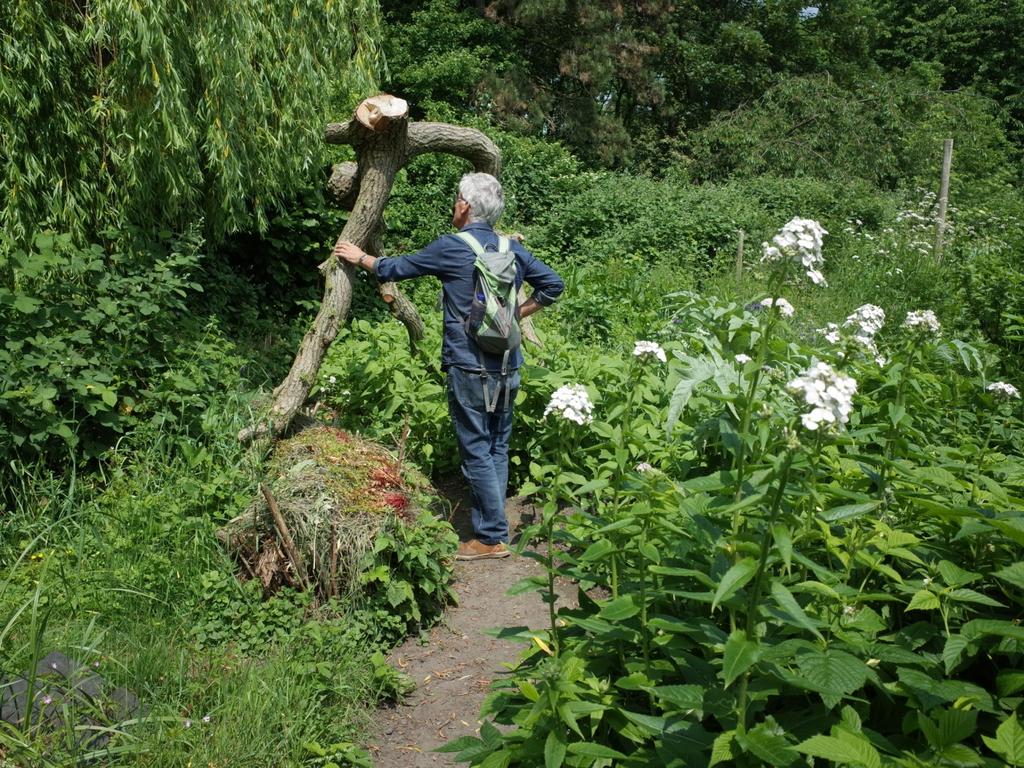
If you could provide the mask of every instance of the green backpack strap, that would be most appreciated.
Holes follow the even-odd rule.
[[[468,232],[459,232],[455,235],[468,244],[476,256],[481,257],[484,253],[484,249],[476,238]]]

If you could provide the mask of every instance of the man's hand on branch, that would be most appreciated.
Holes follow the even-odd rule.
[[[372,272],[376,259],[365,252],[353,243],[346,241],[340,241],[334,248],[333,253],[336,257],[354,265],[362,266]]]

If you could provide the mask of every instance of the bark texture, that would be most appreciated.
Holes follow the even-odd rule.
[[[356,163],[342,163],[335,167],[328,189],[332,197],[346,208],[351,206],[351,213],[338,239],[351,242],[373,255],[382,255],[379,236],[383,212],[397,171],[412,158],[428,152],[448,153],[467,159],[477,171],[500,175],[500,149],[479,130],[440,123],[417,123],[408,121],[407,105],[400,99],[382,94],[363,101],[351,121],[326,125],[324,138],[327,143],[352,145],[356,154]],[[273,392],[273,401],[265,420],[241,431],[238,438],[245,443],[260,437],[276,437],[285,432],[307,399],[327,350],[335,338],[350,309],[356,269],[332,256],[319,266],[325,277],[324,295],[319,312],[304,337],[288,374]],[[422,337],[423,325],[413,305],[393,285],[381,285],[381,293],[394,315],[406,325],[412,342]]]

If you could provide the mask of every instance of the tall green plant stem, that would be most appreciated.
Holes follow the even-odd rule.
[[[749,431],[753,413],[756,392],[767,360],[768,346],[775,326],[779,316],[779,308],[773,304],[770,310],[769,321],[758,343],[757,356],[757,368],[752,377],[746,394],[740,428],[740,440],[734,463],[735,480],[734,497],[734,502],[739,502],[742,495],[742,488],[745,475],[747,454],[746,447],[746,438]],[[741,519],[739,512],[733,512],[733,534],[736,535],[739,531]]]
[[[734,503],[741,501],[746,464],[746,438],[750,428],[754,405],[754,400],[767,357],[768,346],[773,329],[777,320],[779,311],[773,302],[768,323],[758,342],[757,357],[757,367],[752,376],[746,394],[739,435],[739,444],[734,461],[735,484],[733,498]],[[743,518],[738,509],[733,512],[731,531],[734,539],[739,535]],[[729,613],[730,631],[735,630],[737,623],[736,609],[730,609]],[[739,549],[735,549],[733,557],[734,563],[740,561]]]
[[[778,515],[796,450],[792,449],[786,453],[779,475],[778,482],[765,523],[762,537],[759,560],[752,588],[747,600],[745,630],[748,639],[753,637],[756,621],[757,610],[764,584],[764,575],[767,569],[767,561],[771,543],[772,527]],[[737,708],[738,716],[738,729],[745,730],[748,698],[749,669],[741,681]]]
[[[970,501],[971,506],[976,505],[978,486],[978,479],[982,473],[984,462],[991,440],[997,420],[997,416],[993,415],[990,421],[986,436],[979,454],[976,468],[972,482]]]
[[[546,515],[545,526],[547,555],[545,563],[547,574],[547,591],[546,600],[548,604],[550,635],[553,655],[557,657],[559,653],[559,641],[555,605],[556,598],[555,587],[554,538],[553,533],[555,520],[557,513],[558,505],[557,498],[550,503],[545,511]]]
[[[879,499],[882,503],[883,509],[886,505],[885,495],[888,481],[889,469],[893,459],[895,442],[899,432],[897,425],[893,423],[890,415],[889,424],[886,433],[886,442],[883,461],[879,476]],[[917,346],[911,343],[906,365],[901,372],[896,394],[895,407],[900,408],[904,406],[905,394],[905,388],[917,356]]]

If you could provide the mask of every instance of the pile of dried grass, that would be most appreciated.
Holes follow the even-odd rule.
[[[285,584],[312,589],[323,599],[355,592],[367,555],[380,531],[390,523],[411,524],[422,510],[438,506],[438,497],[426,477],[413,469],[402,466],[392,454],[376,443],[334,428],[317,425],[277,444],[268,466],[267,479],[262,492],[241,515],[229,522],[218,534],[249,576],[261,580],[267,593]]]

